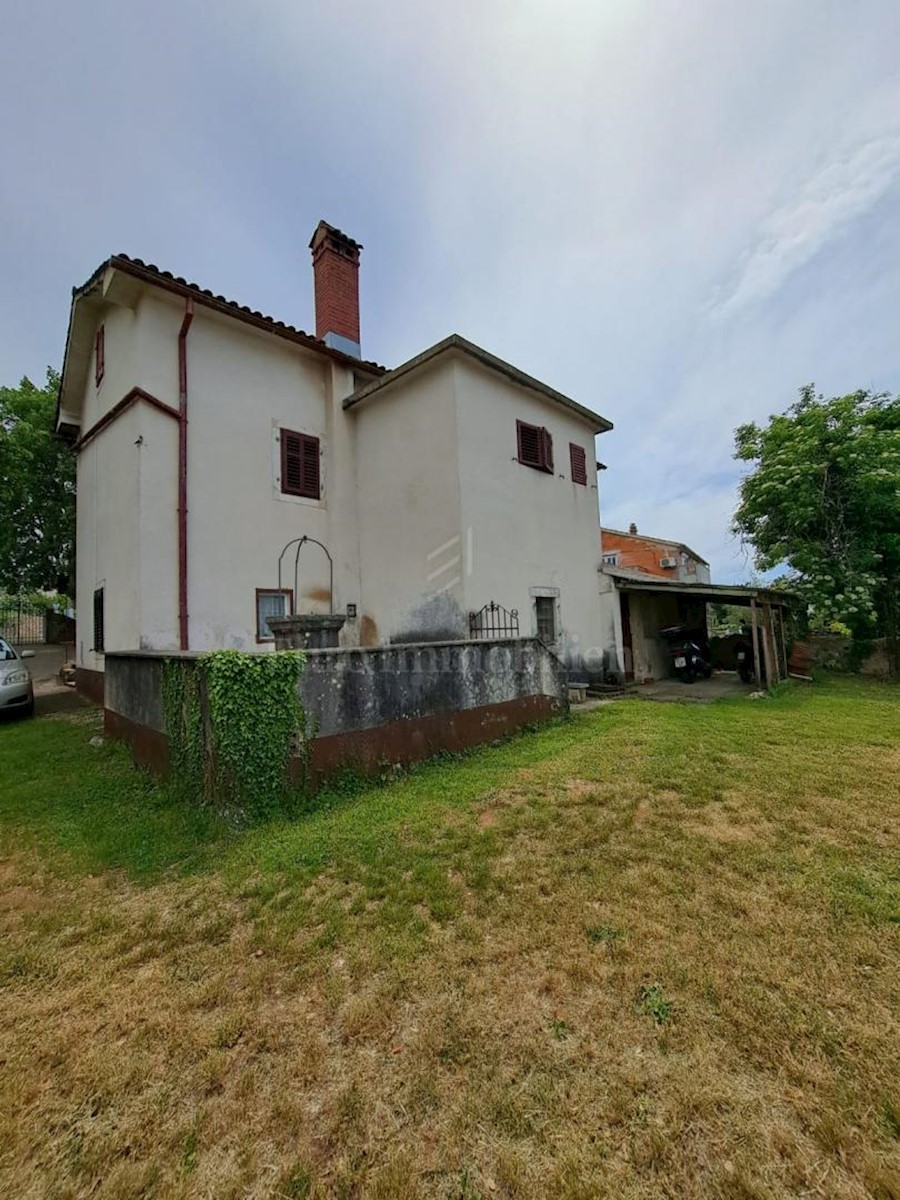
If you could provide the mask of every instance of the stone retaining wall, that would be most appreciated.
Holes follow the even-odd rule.
[[[298,688],[312,738],[308,767],[318,778],[349,766],[372,772],[385,765],[425,759],[441,751],[457,751],[497,738],[526,724],[547,719],[568,709],[567,676],[560,662],[538,639],[513,639],[502,641],[473,641],[399,645],[373,649],[311,651]],[[197,660],[197,655],[168,655],[150,652],[118,652],[106,654],[105,727],[109,735],[128,740],[137,762],[163,773],[168,769],[168,748],[162,692],[163,666],[167,659]]]

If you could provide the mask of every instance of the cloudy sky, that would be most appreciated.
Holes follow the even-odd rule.
[[[300,0],[155,0],[151,3],[33,1],[6,5],[0,53],[0,383],[61,363],[70,292],[111,252],[129,252],[306,329],[313,325],[308,238],[321,216],[363,241],[363,354],[393,366],[455,330],[613,419],[616,429],[598,442],[603,522],[685,540],[708,558],[719,581],[747,578],[751,566],[727,531],[739,473],[730,456],[734,426],[785,408],[808,380],[830,394],[861,387],[900,391],[900,14],[895,0],[479,0],[304,3]]]

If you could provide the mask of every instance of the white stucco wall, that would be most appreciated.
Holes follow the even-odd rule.
[[[598,668],[609,640],[600,611],[598,573],[600,549],[594,437],[590,425],[558,405],[460,356],[454,369],[460,463],[461,525],[468,553],[465,575],[465,606],[475,612],[492,600],[519,612],[521,635],[536,635],[535,594],[551,595],[557,600],[558,653],[568,663]],[[548,428],[553,438],[554,472],[550,475],[520,464],[517,457],[517,419]],[[569,443],[583,447],[587,464],[587,485],[572,482]]]
[[[76,658],[79,666],[102,671],[104,657],[93,650],[93,601],[95,589],[104,587],[105,629],[105,649],[126,649],[138,645],[140,634],[139,492],[140,486],[139,460],[140,414],[133,407],[84,448],[77,462],[76,536],[77,540],[76,584]]]
[[[268,650],[270,645],[256,643],[256,589],[277,586],[277,558],[286,541],[304,534],[324,542],[336,557],[335,604],[359,603],[353,464],[340,468],[346,480],[340,530],[329,528],[329,502],[337,465],[333,459],[334,423],[326,409],[354,388],[353,373],[340,369],[332,379],[328,360],[198,308],[187,341],[189,393],[188,518],[190,649],[225,647]],[[106,577],[106,647],[168,649],[178,646],[177,421],[140,401],[96,436],[78,455],[77,594],[79,662],[102,670],[103,658],[91,653],[93,589]],[[95,389],[92,368],[84,395],[82,434],[136,385],[173,407],[178,407],[178,335],[184,311],[177,299],[144,294],[134,309],[108,306],[103,315],[106,329],[106,369],[101,389]],[[320,438],[322,493],[319,502],[285,496],[280,491],[280,428],[307,432]],[[328,560],[316,546],[306,545],[301,553],[297,605],[301,611],[328,611]],[[283,586],[294,587],[294,550],[284,560]],[[356,626],[349,626],[346,641],[353,643]],[[351,452],[344,437],[341,451]]]
[[[453,364],[440,359],[430,370],[415,374],[409,382],[399,382],[351,411],[356,427],[360,558],[363,599],[360,626],[362,644],[417,639],[423,636],[450,638],[467,636],[463,583],[457,436]]]
[[[607,651],[606,664],[609,669],[616,672],[622,681],[626,672],[631,670],[631,663],[626,661],[624,650],[621,610],[619,594],[612,579],[601,570],[598,574],[599,595],[598,599],[601,634],[601,640]]]

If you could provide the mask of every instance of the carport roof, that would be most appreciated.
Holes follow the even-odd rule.
[[[634,569],[609,567],[604,567],[602,572],[612,577],[618,590],[684,594],[715,603],[727,603],[748,606],[751,600],[764,603],[785,606],[795,601],[796,597],[791,593],[769,588],[747,585],[684,583],[679,581],[654,577]]]

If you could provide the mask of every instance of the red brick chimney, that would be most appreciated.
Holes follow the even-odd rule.
[[[361,357],[360,341],[358,275],[361,245],[331,225],[320,221],[310,242],[313,263],[316,322],[316,336],[330,346],[356,357]]]

